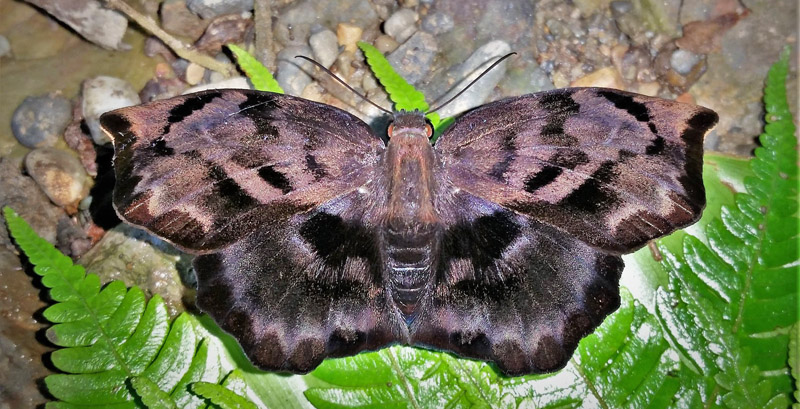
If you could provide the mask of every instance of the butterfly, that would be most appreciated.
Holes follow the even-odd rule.
[[[121,218],[192,253],[198,282],[197,305],[236,339],[254,364],[265,370],[307,373],[328,357],[342,357],[395,344],[420,346],[492,362],[506,375],[550,372],[564,367],[580,341],[620,305],[619,280],[623,265],[621,255],[697,220],[706,202],[701,174],[703,136],[718,122],[717,113],[702,107],[610,89],[568,88],[504,99],[478,107],[458,117],[433,145],[428,141],[433,129],[421,112],[395,112],[386,143],[359,118],[335,107],[287,95],[247,90],[211,90],[104,113],[99,122],[114,142],[116,183],[112,201]]]

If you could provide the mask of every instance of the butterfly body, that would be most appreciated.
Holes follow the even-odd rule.
[[[698,219],[705,203],[701,174],[703,136],[717,121],[716,114],[705,108],[608,89],[578,88],[551,91],[493,102],[462,115],[432,147],[429,128],[420,112],[396,113],[387,145],[359,119],[334,107],[284,95],[244,90],[212,90],[106,113],[100,122],[114,141],[117,184],[113,203],[122,218],[198,255],[193,262],[198,279],[198,305],[235,337],[253,362],[264,369],[306,373],[327,357],[345,356],[398,343],[451,351],[459,355],[494,362],[502,372],[513,375],[553,371],[565,365],[579,341],[620,305],[618,283],[623,264],[620,255]]]

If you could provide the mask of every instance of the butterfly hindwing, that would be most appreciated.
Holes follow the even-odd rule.
[[[440,213],[447,226],[442,234],[439,260],[435,268],[435,283],[412,329],[412,343],[453,351],[463,356],[495,362],[504,373],[513,375],[548,372],[563,367],[571,356],[579,341],[619,306],[618,281],[623,265],[620,257],[594,248],[563,232],[460,190],[452,196]]]
[[[352,115],[327,105],[281,94],[246,90],[212,90],[114,111],[101,116],[101,124],[114,141],[116,181],[113,204],[126,221],[158,234],[190,252],[208,252],[230,245],[257,228],[266,228],[274,219],[283,219],[295,213],[304,211],[365,183],[367,173],[372,170],[384,145],[365,123]]]
[[[712,111],[701,107],[609,89],[593,88],[572,88],[527,95],[487,104],[463,115],[440,138],[435,148],[443,162],[445,175],[455,186],[565,232],[593,246],[621,253],[640,247],[648,241],[696,221],[705,203],[701,174],[702,166],[702,141],[705,134],[717,122],[717,115]]]
[[[355,191],[322,204],[310,212],[299,214],[266,229],[261,229],[220,252],[197,257],[194,264],[198,277],[198,305],[212,316],[221,327],[236,337],[252,362],[263,369],[304,373],[316,367],[325,357],[352,355],[366,349],[376,349],[395,342],[407,343],[407,329],[388,298],[384,283],[378,230],[372,201],[365,201],[365,194]]]

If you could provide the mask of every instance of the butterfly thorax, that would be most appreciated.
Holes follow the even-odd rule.
[[[440,230],[440,223],[433,204],[435,187],[433,175],[434,152],[428,138],[430,129],[422,113],[418,112],[406,113],[402,112],[395,115],[395,119],[389,130],[390,142],[383,158],[387,166],[389,185],[388,207],[383,230],[383,241],[386,249],[388,273],[391,277],[392,295],[399,308],[408,320],[412,320],[421,295],[425,293],[431,277],[430,271],[434,261],[435,247]]]

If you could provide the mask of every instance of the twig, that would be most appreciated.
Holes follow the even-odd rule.
[[[188,46],[159,27],[151,18],[140,13],[131,7],[122,0],[106,0],[106,7],[117,10],[123,13],[145,30],[158,38],[180,57],[191,62],[193,62],[208,69],[222,73],[223,75],[230,76],[234,71],[233,65],[219,61],[210,56],[192,49]]]
[[[256,58],[273,73],[276,67],[275,63],[275,55],[272,49],[272,36],[273,38],[271,0],[255,0],[254,5],[255,44]]]

